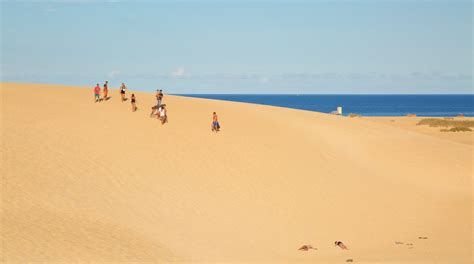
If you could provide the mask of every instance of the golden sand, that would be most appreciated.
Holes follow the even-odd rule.
[[[344,263],[351,258],[356,263],[472,263],[472,222],[473,132],[438,134],[436,129],[417,127],[405,117],[392,118],[395,122],[372,118],[352,118],[267,106],[165,95],[164,100],[168,107],[169,123],[162,126],[158,120],[149,117],[150,108],[155,102],[153,93],[136,92],[138,112],[131,112],[130,102],[121,103],[118,90],[110,89],[111,100],[94,104],[92,87],[85,89],[55,85],[17,84],[2,83],[1,88],[1,153],[2,157],[1,206],[1,260],[6,263],[47,262],[96,262],[271,263]],[[212,111],[218,112],[222,129],[218,134],[211,133]],[[342,241],[350,248],[346,252],[334,246],[336,240]],[[305,252],[297,250],[303,245],[311,245],[319,249]]]

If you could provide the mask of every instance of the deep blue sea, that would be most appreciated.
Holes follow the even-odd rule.
[[[238,94],[181,94],[184,96],[213,99],[269,105],[329,113],[335,110],[337,106],[342,106],[344,115],[351,113],[360,114],[366,116],[404,116],[408,114],[415,114],[419,116],[455,116],[462,113],[466,116],[474,116],[474,94],[464,95],[279,95],[265,94],[260,95]]]

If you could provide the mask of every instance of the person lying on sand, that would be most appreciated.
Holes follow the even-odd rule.
[[[108,81],[105,81],[104,85],[103,86],[103,92],[104,94],[103,99],[106,100],[107,100],[108,96]]]
[[[158,119],[161,120],[162,125],[167,122],[167,111],[165,106],[167,106],[163,104],[158,110]]]
[[[134,93],[133,95],[132,93],[131,98],[132,112],[135,112],[137,110],[136,103],[136,99]]]
[[[100,102],[100,87],[98,83],[97,84],[94,88],[95,102]]]
[[[312,250],[317,250],[317,248],[312,247],[314,246],[308,245],[304,245],[297,250],[305,251]]]
[[[125,91],[127,88],[123,82],[120,87],[120,91],[122,102],[126,101],[125,95]]]
[[[339,241],[335,241],[335,246],[337,246],[341,248],[343,250],[348,250],[348,249],[344,244],[343,242]]]
[[[213,132],[218,132],[220,130],[220,126],[218,121],[218,117],[216,113],[217,112],[213,112],[213,116],[212,129]]]

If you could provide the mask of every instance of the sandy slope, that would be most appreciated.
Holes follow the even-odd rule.
[[[399,117],[395,118],[391,117],[361,117],[371,121],[404,129],[436,137],[447,140],[471,145],[474,144],[474,133],[470,132],[459,132],[455,133],[451,132],[441,132],[439,127],[430,127],[426,125],[417,125],[418,122],[427,117]],[[454,117],[454,120],[473,120],[473,117]]]
[[[111,91],[111,101],[93,104],[92,89],[47,85],[2,84],[2,190],[1,254],[4,262],[46,261],[87,262],[235,262],[338,263],[350,258],[357,263],[472,263],[472,144],[465,144],[363,119],[353,119],[317,113],[265,106],[170,96],[165,96],[165,102],[169,107],[170,122],[163,126],[147,115],[155,97],[147,93],[137,93],[139,112],[131,113],[129,102],[121,104],[117,90]],[[211,111],[218,111],[223,129],[218,135],[210,132]],[[332,245],[335,240],[341,240],[349,246],[350,251],[340,251]],[[318,251],[304,252],[296,250],[305,243],[318,247]],[[404,245],[396,245],[395,240],[414,244],[413,250]],[[419,240],[418,236],[427,236],[429,240]]]

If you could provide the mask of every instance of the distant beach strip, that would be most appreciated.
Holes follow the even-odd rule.
[[[474,116],[474,94],[457,94],[435,95],[341,95],[322,95],[270,94],[176,94],[182,96],[240,102],[259,104],[283,107],[327,113],[334,111],[340,106],[343,108],[343,115],[348,115],[351,113],[367,116],[405,116],[410,114],[414,114],[420,116],[437,116],[448,117],[461,115],[468,116]]]

